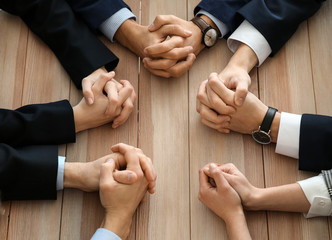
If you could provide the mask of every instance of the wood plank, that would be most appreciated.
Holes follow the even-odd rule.
[[[61,234],[60,239],[69,239],[73,240],[86,239],[90,239],[101,223],[104,215],[104,211],[100,203],[99,197],[99,193],[84,193],[78,190],[70,189],[65,189],[63,203],[61,225]],[[125,124],[117,129],[112,129],[110,124],[93,129],[77,134],[76,144],[68,144],[67,157],[67,161],[73,162],[80,161],[78,162],[92,161],[107,154],[111,153],[110,147],[116,143],[123,142],[137,147],[137,102],[133,111]],[[111,44],[108,40],[102,38],[103,42],[121,59],[116,70],[116,80],[125,79],[130,81],[134,87],[138,95],[138,58],[132,53],[115,43]],[[74,105],[78,103],[82,97],[82,93],[76,89],[72,82],[70,97],[70,102]],[[135,15],[139,17],[139,2],[131,0],[127,1]],[[128,239],[135,239],[135,221],[133,221],[132,228]]]
[[[210,50],[204,50],[198,57],[194,65],[191,69],[189,75],[190,80],[189,85],[190,95],[189,99],[190,113],[190,156],[191,202],[191,223],[192,239],[214,239],[227,238],[226,229],[223,221],[198,200],[199,184],[198,170],[206,164],[210,162],[216,162],[221,164],[231,162],[235,164],[248,178],[253,184],[263,187],[264,183],[262,159],[262,148],[252,140],[250,136],[245,136],[236,133],[232,133],[228,135],[220,133],[201,124],[199,115],[196,111],[196,95],[198,90],[199,84],[213,72],[220,73],[225,66],[232,55],[228,49],[225,40],[220,40],[218,44]],[[266,216],[265,212],[248,212],[247,217],[249,229],[252,235],[253,239],[267,239],[267,229]],[[257,78],[256,69],[251,73],[252,83],[250,91],[257,95]],[[192,1],[191,7],[192,11],[199,1]]]
[[[288,43],[280,51],[273,59],[269,59],[259,70],[259,75],[260,95],[263,102],[268,105],[277,107],[281,111],[296,113],[302,113],[304,112],[315,113],[315,106],[310,58],[308,35],[306,22],[304,22]],[[283,213],[269,212],[268,217],[269,235],[269,239],[328,239],[328,230],[325,218],[321,218],[307,220],[299,213]],[[275,145],[270,145],[263,148],[264,157],[265,175],[266,187],[296,182],[295,181],[313,176],[312,173],[298,171],[298,161],[290,158],[275,154]]]
[[[18,18],[12,15],[6,13],[0,10],[0,63],[0,106],[2,108],[14,109],[21,106],[22,97],[22,93],[25,64],[28,30],[22,21]],[[8,227],[10,219],[10,210],[11,202],[6,202],[0,203],[0,239],[7,240]]]
[[[218,44],[209,50],[204,50],[198,57],[194,65],[189,72],[189,91],[190,93],[189,102],[190,148],[190,184],[191,202],[191,239],[214,239],[227,238],[226,230],[224,222],[198,200],[199,184],[198,170],[209,162],[216,162],[221,164],[230,162],[235,164],[248,178],[254,185],[264,187],[264,181],[262,155],[262,148],[252,140],[250,136],[245,136],[236,133],[226,134],[222,134],[214,130],[207,127],[200,122],[200,117],[196,110],[196,96],[200,83],[208,77],[210,73],[215,72],[220,73],[226,65],[232,55],[228,48],[225,40],[220,40]],[[266,212],[248,212],[246,215],[249,229],[253,239],[268,239],[267,231]],[[255,68],[251,74],[252,82],[250,91],[257,95],[258,94],[257,75],[257,71]],[[188,19],[192,18],[193,10],[199,1],[193,0],[189,2],[189,8]]]
[[[314,91],[316,103],[317,114],[327,115],[332,116],[332,99],[331,95],[332,89],[331,79],[332,71],[331,67],[332,65],[332,31],[331,33],[332,25],[332,1],[326,1],[316,15],[309,19],[309,31],[310,49],[312,69],[313,77]],[[331,218],[328,218],[329,226],[330,239],[332,239],[332,223]]]
[[[152,239],[190,239],[189,178],[188,127],[188,74],[176,79],[166,79],[153,76],[142,67],[141,68],[139,82],[139,145],[147,155],[151,157],[158,175],[156,193],[150,197],[150,203],[142,205],[138,213],[138,221],[136,239],[141,239],[145,240]],[[151,23],[157,14],[167,14],[171,13],[182,18],[186,18],[186,1],[181,1],[172,0],[170,1],[142,1],[141,16],[142,14],[142,24],[147,25]]]
[[[22,105],[34,103],[47,102],[59,100],[69,97],[69,92],[70,80],[66,73],[50,49],[37,37],[29,31],[26,62],[22,101]],[[13,201],[11,209],[11,218],[8,235],[8,239],[44,239],[47,234],[49,239],[58,239],[59,235],[61,211],[62,199],[62,193],[58,192],[58,201],[20,201],[22,202]],[[59,154],[65,156],[65,145],[59,149]],[[27,216],[31,216],[31,220],[27,221]],[[23,230],[18,232],[18,229]]]

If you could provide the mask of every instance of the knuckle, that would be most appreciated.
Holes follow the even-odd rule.
[[[101,191],[111,191],[112,189],[112,185],[108,182],[102,182],[101,181],[100,186]]]

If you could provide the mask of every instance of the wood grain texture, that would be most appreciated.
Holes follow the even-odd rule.
[[[137,104],[135,104],[135,108],[126,123],[117,129],[112,129],[111,124],[106,125],[77,134],[76,144],[68,144],[67,157],[67,161],[74,162],[78,161],[81,162],[92,161],[111,153],[110,147],[116,143],[123,142],[137,147]],[[60,239],[90,239],[101,223],[104,215],[104,211],[100,203],[98,192],[94,193],[84,193],[80,191],[72,189],[65,189],[64,194],[62,214],[61,225],[61,235]],[[132,53],[115,43],[111,43],[103,37],[101,40],[110,48],[112,52],[120,58],[119,64],[115,70],[116,74],[115,79],[119,80],[126,79],[130,81],[134,88],[136,93],[138,92],[138,58]],[[73,83],[71,84],[70,101],[74,106],[82,99],[82,93],[76,89]],[[138,16],[139,2],[131,1],[126,1],[131,7],[134,13]],[[128,239],[135,239],[135,221],[133,221],[132,230]]]
[[[29,31],[25,69],[22,100],[22,105],[60,100],[69,97],[69,91],[70,81],[65,72],[62,68],[55,56],[47,46],[38,38]],[[8,239],[45,239],[45,235],[50,239],[58,239],[59,235],[62,199],[62,192],[58,192],[58,201],[31,201],[13,202],[11,208],[11,218],[8,235]],[[65,145],[59,149],[59,154],[65,156]],[[17,231],[17,229],[22,229],[22,231]]]
[[[13,109],[21,106],[22,96],[22,92],[25,66],[28,32],[27,28],[21,20],[0,10],[0,37],[0,61],[0,108],[6,108]],[[8,230],[10,219],[11,202],[2,202],[0,209],[0,239],[6,240],[8,235]]]
[[[305,112],[316,113],[313,87],[311,65],[310,58],[307,22],[304,22],[292,38],[280,51],[273,59],[269,59],[259,70],[260,95],[263,102],[268,105],[277,107],[280,111],[284,111],[294,113],[301,113]],[[303,218],[302,214],[280,213],[268,212],[268,223],[269,239],[328,239],[328,230],[326,220],[322,218],[313,219],[309,221]],[[297,160],[282,156],[275,153],[275,145],[264,146],[263,152],[264,156],[265,180],[267,187],[295,182],[295,181],[313,176],[312,173],[298,171],[298,164]]]
[[[156,194],[147,197],[147,201],[138,208],[128,240],[219,239],[227,239],[224,222],[213,213],[197,199],[199,187],[198,170],[208,162],[233,163],[245,174],[253,185],[261,187],[290,183],[312,176],[312,173],[297,171],[298,161],[275,154],[275,144],[263,148],[254,142],[251,137],[233,133],[225,135],[208,128],[201,124],[199,115],[196,111],[196,96],[199,84],[212,72],[220,72],[232,55],[222,39],[214,48],[201,53],[188,73],[178,79],[166,79],[153,76],[143,68],[135,55],[117,44],[101,38],[104,43],[121,59],[119,65],[116,69],[116,79],[128,79],[133,85],[139,97],[134,110],[126,123],[116,130],[107,125],[77,134],[76,143],[60,147],[59,154],[67,156],[67,161],[91,161],[110,153],[110,145],[122,142],[141,147],[146,154],[153,160],[158,176]],[[251,73],[252,83],[250,90],[268,105],[277,107],[281,111],[300,113],[305,112],[332,115],[331,91],[332,59],[332,3],[328,0],[315,16],[301,25],[298,31],[276,56]],[[0,10],[0,108],[15,108],[28,103],[48,102],[68,98],[73,106],[78,103],[82,97],[52,52],[36,37],[27,28],[21,20]],[[36,201],[8,202],[2,203],[2,210],[0,217],[0,239],[55,239],[72,240],[89,239],[100,225],[104,213],[99,201],[98,193],[84,193],[78,190],[67,189],[58,193],[58,201]],[[253,239],[332,239],[332,222],[326,218],[306,219],[300,214],[269,212],[247,212],[246,216]],[[137,21],[145,25],[150,24],[157,14],[173,14],[184,19],[191,19],[193,11],[199,0],[177,1],[128,0],[127,2],[137,17]]]
[[[332,83],[331,79],[332,73],[332,31],[331,33],[332,25],[332,1],[326,1],[316,15],[311,18],[308,22],[311,60],[313,77],[314,92],[315,96],[316,104],[316,108],[317,114],[327,115],[332,116],[332,99],[331,95],[332,89]],[[331,218],[328,219],[329,225],[329,232],[330,240],[332,237],[332,225]]]
[[[225,40],[219,40],[219,43],[211,49],[203,51],[198,57],[194,65],[189,72],[189,124],[190,128],[189,132],[190,146],[190,180],[191,214],[191,239],[223,239],[227,238],[226,229],[223,221],[199,201],[197,197],[199,190],[199,179],[198,172],[206,163],[215,162],[222,164],[227,163],[234,163],[248,178],[254,185],[264,187],[264,175],[262,161],[262,148],[252,140],[250,136],[245,136],[236,133],[226,134],[222,134],[214,130],[207,127],[200,122],[200,117],[196,110],[196,95],[200,84],[203,80],[207,79],[210,73],[215,72],[220,73],[226,65],[232,54],[228,49]],[[268,239],[267,231],[266,212],[248,212],[247,217],[249,229],[253,239]],[[250,91],[258,95],[257,72],[255,68],[251,73],[252,83]],[[189,10],[188,19],[192,18],[194,8],[200,1],[189,1]]]
[[[147,155],[151,157],[158,175],[156,193],[150,197],[150,205],[144,204],[138,214],[138,222],[140,226],[137,230],[137,239],[143,240],[154,239],[163,239],[167,240],[176,239],[190,239],[189,172],[188,133],[188,74],[176,79],[166,79],[153,76],[141,67],[139,83],[139,108],[140,112],[139,119],[139,145]],[[186,19],[186,1],[180,1],[172,0],[170,1],[142,1],[142,24],[147,25],[151,23],[157,14],[173,14],[182,18]]]

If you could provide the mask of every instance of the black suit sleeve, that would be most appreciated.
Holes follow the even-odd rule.
[[[117,65],[119,60],[95,35],[84,23],[81,19],[77,18],[71,8],[65,0],[36,0],[32,1],[22,0],[0,0],[0,8],[10,13],[20,16],[30,29],[44,41],[53,51],[74,82],[77,88],[81,89],[81,82],[83,78],[87,76],[100,67],[104,66],[109,70],[113,70]]]
[[[299,158],[299,169],[302,170],[314,171],[318,172],[322,170],[332,169],[332,117],[326,116],[307,114],[303,114],[301,120],[300,135]]]
[[[24,106],[16,110],[12,110],[0,109],[0,142],[13,146],[34,145],[51,145],[68,143],[75,141],[75,125],[72,107],[66,99],[62,101],[45,104],[37,104]]]
[[[114,14],[118,11],[123,8],[127,8],[130,10],[129,6],[121,0],[66,0],[70,5],[74,11],[76,13],[83,18],[89,27],[95,31],[96,31],[103,22]]]
[[[295,0],[236,0],[232,1],[220,0],[202,0],[195,9],[195,13],[202,9],[208,12],[223,22],[229,27],[231,32],[235,31],[236,29],[242,22],[245,19],[253,25],[265,38],[268,42],[272,50],[272,55],[276,53],[288,40],[294,33],[300,23],[310,17],[320,8],[322,0],[305,0],[301,1]]]
[[[241,8],[238,12],[242,17],[248,21],[263,35],[270,45],[272,51],[272,55],[276,53],[290,38],[294,34],[300,23],[307,19],[317,12],[321,5],[322,0],[300,0],[302,1],[294,0],[253,0]]]
[[[49,199],[56,199],[56,186],[58,163],[58,146],[31,146],[14,149],[14,148],[6,144],[0,143],[0,180],[1,200],[26,200]]]

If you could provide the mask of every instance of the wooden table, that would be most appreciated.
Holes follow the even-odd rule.
[[[227,135],[221,134],[201,124],[195,109],[196,94],[199,84],[213,71],[220,72],[226,64],[231,54],[223,40],[210,50],[203,50],[189,72],[177,79],[165,79],[153,76],[143,68],[136,56],[117,44],[103,40],[120,58],[120,64],[116,69],[117,79],[129,79],[134,86],[138,97],[134,110],[126,124],[115,130],[109,125],[77,134],[77,143],[60,146],[60,154],[65,155],[68,161],[90,161],[110,153],[110,146],[121,141],[142,148],[146,154],[152,158],[158,175],[157,190],[138,210],[128,239],[153,240],[210,240],[227,238],[224,222],[197,200],[198,190],[198,170],[207,163],[213,161],[221,163],[233,162],[248,178],[255,186],[266,187],[289,183],[312,176],[313,173],[297,171],[298,161],[275,154],[275,144],[263,147],[254,142],[251,137],[233,133]],[[258,69],[254,69],[251,74],[252,82],[251,90],[266,104],[277,107],[281,111],[300,113],[314,113],[332,115],[332,3],[328,0],[318,13],[308,21],[304,22],[292,38],[273,59],[269,59]],[[25,25],[19,18],[7,14],[2,11],[0,15],[0,107],[13,109],[26,104],[54,101],[67,98],[73,104],[77,104],[83,95],[75,87],[51,51]],[[99,202],[98,193],[86,193],[71,189],[58,192],[58,201],[15,201],[2,203],[2,214],[0,218],[0,239],[33,239],[68,239],[72,240],[89,239],[100,224],[103,217],[103,210]],[[332,239],[330,218],[305,219],[301,213],[247,212],[247,219],[253,239],[302,239],[313,240]],[[139,1],[129,0],[129,4],[141,24],[146,25],[152,22],[156,14],[172,14],[185,19],[190,19],[199,0],[178,1],[174,0],[164,1]]]

